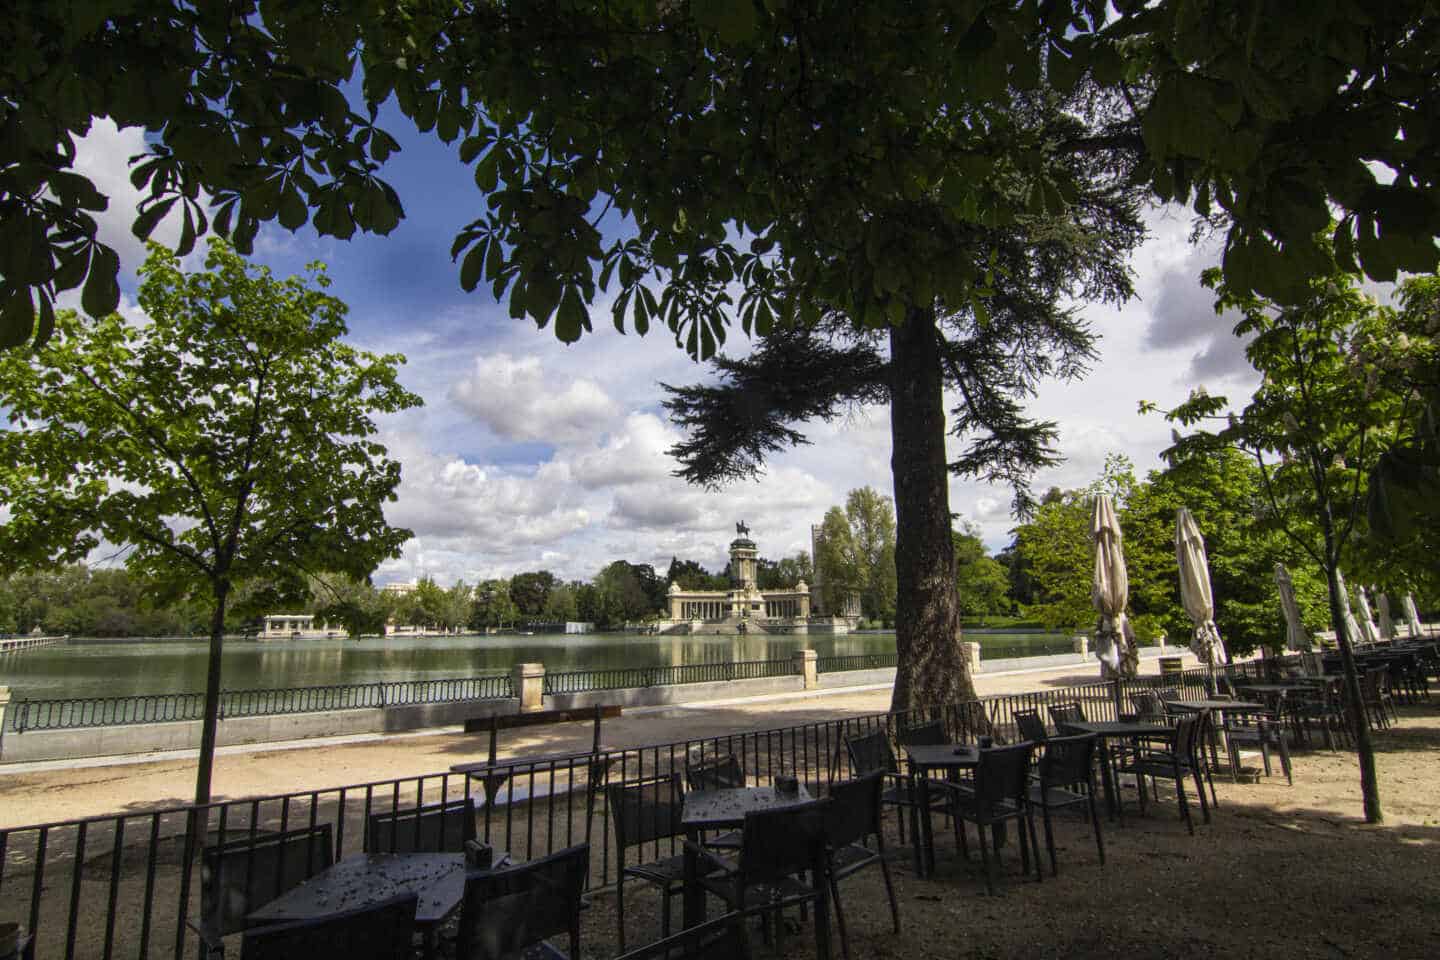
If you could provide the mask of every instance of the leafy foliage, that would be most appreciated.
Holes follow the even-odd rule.
[[[863,616],[870,620],[884,623],[893,622],[896,606],[895,519],[892,501],[868,486],[850,491],[844,509],[832,506],[822,520],[822,537],[815,563],[825,590],[827,605],[838,609],[846,595],[859,594]]]

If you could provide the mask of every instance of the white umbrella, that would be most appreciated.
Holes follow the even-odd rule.
[[[1356,586],[1356,598],[1363,618],[1358,622],[1366,641],[1372,643],[1378,642],[1381,638],[1379,629],[1375,622],[1371,606],[1364,586]]]
[[[1391,613],[1389,597],[1383,592],[1376,591],[1376,599],[1379,615],[1379,629],[1381,638],[1385,640],[1393,640],[1398,636]]]
[[[1292,578],[1284,564],[1277,562],[1274,568],[1274,574],[1278,589],[1286,622],[1286,647],[1291,650],[1304,651],[1310,648],[1310,640],[1303,626],[1303,619],[1295,596]]]
[[[1351,608],[1349,596],[1343,575],[1337,568],[1336,573],[1336,579],[1339,590],[1339,596],[1343,617],[1343,624],[1350,642],[1354,644],[1362,641],[1364,637],[1359,624]]]
[[[1124,559],[1121,530],[1109,496],[1096,497],[1092,522],[1095,561],[1092,585],[1092,602],[1100,615],[1096,630],[1096,656],[1113,671],[1132,677],[1136,671],[1136,653],[1133,631],[1124,612],[1128,601],[1128,576]]]
[[[1409,638],[1421,638],[1423,634],[1423,629],[1413,597],[1412,593],[1407,593],[1403,600],[1403,605],[1407,624]]]
[[[1177,512],[1175,539],[1181,597],[1183,606],[1195,625],[1189,645],[1200,661],[1213,669],[1217,662],[1225,660],[1225,650],[1222,639],[1214,622],[1214,604],[1205,543],[1196,523],[1187,508],[1181,507]]]

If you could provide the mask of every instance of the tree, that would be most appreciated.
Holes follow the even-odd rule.
[[[469,622],[469,626],[477,631],[489,628],[500,628],[515,624],[519,618],[519,611],[511,597],[511,581],[501,579],[481,581],[473,590]]]
[[[550,592],[558,582],[554,574],[547,570],[542,570],[517,574],[511,578],[509,587],[510,597],[520,617],[537,618],[541,616]]]
[[[822,539],[816,560],[816,566],[831,606],[838,606],[847,595],[858,594],[861,600],[861,609],[867,618],[882,622],[892,621],[896,612],[895,515],[891,501],[869,486],[850,491],[844,510],[833,506],[822,519]]]
[[[782,590],[792,588],[803,580],[808,586],[814,583],[813,565],[808,552],[802,551],[794,555],[774,562],[761,558],[757,566],[757,586],[762,590]]]
[[[666,582],[677,584],[684,590],[727,590],[731,586],[728,574],[711,574],[697,562],[692,560],[681,561],[676,557],[672,557],[672,561],[667,571]]]
[[[400,356],[363,353],[343,343],[345,305],[327,294],[323,266],[313,264],[308,276],[276,280],[265,269],[252,269],[224,243],[211,243],[204,272],[185,275],[175,255],[152,247],[138,298],[150,321],[132,326],[117,314],[87,322],[66,311],[56,317],[61,334],[39,349],[0,354],[0,392],[7,398],[9,426],[0,436],[0,499],[11,511],[0,531],[0,571],[78,561],[102,541],[128,547],[127,567],[169,589],[209,597],[212,608],[206,706],[196,787],[196,803],[208,803],[227,605],[238,584],[267,580],[303,594],[305,573],[323,570],[365,578],[383,558],[395,556],[411,532],[389,526],[381,509],[401,479],[399,466],[374,439],[373,415],[420,404],[396,379]]]
[[[614,627],[651,616],[663,607],[664,585],[648,564],[631,564],[623,560],[616,560],[601,570],[594,579],[594,585],[598,594],[599,612],[596,622],[607,627]]]
[[[368,581],[355,578],[321,576],[314,579],[319,582],[310,590],[318,599],[313,611],[319,622],[342,626],[350,637],[357,638],[363,635],[384,635],[387,623],[396,608],[390,594],[374,588]]]
[[[971,524],[964,524],[962,529],[951,532],[955,546],[958,591],[962,613],[968,616],[988,616],[1002,612],[1007,606],[1007,594],[1010,586],[1006,568],[995,559],[989,556],[979,534],[979,528]]]
[[[1358,279],[1333,261],[1329,276],[1312,282],[1305,302],[1286,307],[1228,288],[1218,270],[1207,271],[1204,281],[1217,291],[1216,308],[1240,311],[1235,335],[1250,338],[1245,355],[1264,380],[1242,410],[1232,411],[1226,398],[1197,393],[1166,416],[1190,429],[1213,419],[1225,424],[1217,429],[1199,428],[1179,440],[1166,456],[1202,456],[1231,446],[1251,456],[1259,469],[1269,520],[1326,574],[1330,620],[1339,642],[1352,723],[1355,729],[1366,820],[1380,823],[1382,816],[1370,731],[1364,716],[1351,638],[1346,630],[1338,571],[1362,526],[1366,476],[1398,434],[1404,411],[1404,399],[1354,376],[1349,359],[1354,348],[1387,323],[1387,313],[1359,289]]]
[[[579,619],[579,613],[576,589],[574,585],[569,583],[560,583],[552,590],[547,598],[542,615],[546,621],[557,622],[575,621]]]
[[[264,220],[295,229],[311,216],[320,233],[388,232],[403,213],[399,197],[376,174],[396,142],[372,120],[387,101],[473,162],[486,211],[462,228],[452,249],[467,291],[484,282],[512,311],[574,342],[591,326],[587,308],[614,288],[613,321],[642,334],[660,321],[691,355],[712,356],[734,323],[761,336],[793,330],[807,355],[835,336],[872,374],[853,388],[801,378],[754,397],[761,425],[738,439],[734,460],[701,455],[693,477],[708,483],[799,435],[788,425],[876,395],[890,402],[898,534],[897,708],[954,701],[973,694],[958,647],[942,388],[961,395],[953,430],[981,438],[952,464],[956,471],[1018,480],[1049,456],[1050,427],[1025,419],[1018,405],[1042,377],[1076,371],[1088,355],[1089,339],[1058,302],[1128,296],[1123,260],[1139,236],[1129,192],[1141,189],[1229,221],[1225,265],[1233,285],[1289,293],[1316,268],[1310,236],[1335,207],[1344,212],[1336,242],[1374,276],[1433,267],[1440,212],[1432,163],[1437,133],[1413,118],[1433,115],[1434,18],[1421,0],[1270,15],[1241,0],[1126,2],[870,4],[716,2],[486,3],[455,16],[451,3],[263,2],[200,12],[150,0],[73,14],[49,4],[5,23],[7,49],[25,52],[0,68],[0,100],[26,135],[6,141],[0,230],[13,239],[0,262],[0,322],[10,343],[46,334],[55,293],[83,285],[87,310],[104,312],[118,301],[117,257],[93,238],[104,198],[71,170],[71,138],[98,112],[157,132],[134,177],[149,192],[135,226],[146,235],[168,210],[183,213],[182,251],[206,228],[200,196],[214,199],[216,228],[246,248]],[[888,359],[877,369],[856,344],[888,341]],[[1398,175],[1387,184],[1356,157],[1378,157]],[[363,113],[345,100],[359,68]],[[44,62],[78,64],[75,74],[41,69]],[[607,243],[599,224],[619,225]]]

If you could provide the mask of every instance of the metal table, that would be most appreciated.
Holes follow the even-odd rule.
[[[1078,721],[1061,724],[1063,730],[1097,735],[1102,768],[1102,784],[1106,797],[1109,816],[1113,819],[1119,815],[1123,824],[1123,809],[1119,802],[1119,791],[1108,744],[1111,739],[1131,739],[1162,740],[1174,745],[1176,728],[1167,725],[1133,721]]]
[[[912,825],[919,820],[918,835],[912,828],[912,838],[916,845],[917,873],[923,877],[934,870],[934,850],[929,771],[957,772],[961,770],[972,770],[979,766],[982,748],[974,744],[955,744],[921,745],[904,745],[907,756],[909,776],[909,789],[918,793],[918,806],[912,806]]]
[[[693,791],[684,795],[681,818],[681,823],[691,841],[697,842],[701,833],[712,830],[730,829],[743,826],[745,816],[751,813],[781,810],[810,803],[814,799],[802,782],[795,795],[781,795],[772,787],[746,787]],[[687,844],[684,854],[684,881],[683,904],[684,925],[687,929],[704,921],[706,913],[705,891],[699,882],[698,860],[691,846]]]
[[[427,955],[433,953],[434,935],[439,925],[455,913],[463,898],[467,870],[464,853],[361,853],[347,857],[249,914],[246,919],[256,925],[323,918],[348,910],[362,908],[407,893],[418,894],[416,927],[424,935]],[[508,854],[496,852],[495,867],[504,867],[508,862]]]

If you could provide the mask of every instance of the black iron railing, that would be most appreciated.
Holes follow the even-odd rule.
[[[795,674],[795,669],[790,659],[718,662],[672,666],[617,668],[547,673],[544,679],[544,694],[550,695],[707,682],[724,682],[790,676]]]
[[[507,698],[513,695],[510,675],[230,691],[221,692],[220,715],[225,718],[277,715]],[[204,695],[198,692],[94,698],[15,700],[6,713],[9,731],[69,729],[116,725],[201,720],[204,712]]]
[[[875,669],[896,668],[899,654],[893,653],[868,654],[824,657],[817,658],[817,672],[824,673]]]
[[[982,733],[1014,738],[1014,711],[1076,700],[1091,719],[1112,719],[1131,708],[1130,697],[1139,690],[1172,685],[1192,695],[1204,690],[1204,671],[1193,670],[1175,676],[1114,683],[1096,682],[1037,692],[988,697],[935,710],[878,714],[540,760],[501,761],[504,775],[472,780],[461,774],[443,773],[217,803],[0,829],[0,921],[14,920],[39,933],[39,957],[191,957],[199,947],[185,922],[200,912],[199,847],[235,837],[323,824],[331,824],[338,858],[363,849],[369,815],[471,796],[477,805],[477,832],[518,859],[532,859],[588,839],[592,846],[590,886],[613,882],[614,860],[604,786],[658,775],[682,773],[687,760],[733,753],[753,782],[766,782],[780,773],[798,776],[817,794],[850,774],[844,743],[848,737],[940,718],[952,740],[967,741]],[[672,853],[669,838],[638,854],[651,859]]]

